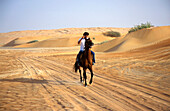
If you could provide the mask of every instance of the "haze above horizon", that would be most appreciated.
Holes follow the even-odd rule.
[[[0,21],[0,33],[8,32],[12,31],[31,30],[40,30],[66,28],[71,28],[94,27],[132,27],[137,24],[149,22],[156,26],[163,26],[170,25],[170,0],[141,0],[143,1],[135,0],[78,0],[22,0],[0,0],[0,14],[1,12]]]

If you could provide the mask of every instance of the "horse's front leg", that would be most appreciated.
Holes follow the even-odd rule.
[[[86,78],[87,80],[86,72],[86,68],[83,68],[83,72],[84,70],[83,75],[85,83],[85,88],[87,85]]]
[[[91,73],[91,78],[89,84],[91,84],[93,79],[93,71],[91,66],[89,69]]]
[[[81,69],[79,67],[80,78],[80,82],[82,82],[82,78]]]

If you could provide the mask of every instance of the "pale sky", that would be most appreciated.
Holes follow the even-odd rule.
[[[164,26],[170,25],[170,0],[0,0],[0,33],[13,31],[28,30],[52,29],[66,28],[96,27],[132,27],[141,23],[151,22],[154,26]]]

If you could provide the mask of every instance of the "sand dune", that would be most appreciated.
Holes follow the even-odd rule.
[[[25,37],[23,37],[24,40],[20,39],[19,40],[15,40],[15,43],[18,43],[18,41],[24,41],[21,44],[13,45],[15,47],[68,47],[75,46],[79,45],[77,43],[79,39],[82,35],[78,36],[79,35],[75,35],[73,36],[72,34],[72,37],[67,37],[70,35],[62,35],[66,37],[56,37],[49,39],[44,40],[34,43],[28,43],[30,44],[26,43],[31,40],[27,39],[25,40]],[[114,39],[114,38],[109,37],[105,36],[101,33],[94,33],[90,35],[90,36],[94,43],[100,43],[104,41],[108,41]],[[34,40],[39,40],[37,39],[33,38],[35,39],[31,39]],[[9,46],[9,44],[6,45]],[[94,38],[96,39],[93,39]]]
[[[123,34],[126,34],[130,28],[122,28],[106,27],[95,27],[93,28],[64,28],[60,29],[46,30],[32,30],[20,31],[16,31],[5,33],[0,33],[0,38],[3,37],[15,37],[19,38],[17,37],[33,36],[57,36],[57,35],[61,37],[63,33],[64,34],[79,34],[83,35],[81,34],[85,31],[87,31],[91,33],[95,33],[108,31],[112,30],[117,31]]]
[[[134,32],[127,34],[127,30],[126,28],[79,28],[81,29],[75,28],[71,28],[52,30],[45,30],[35,31],[31,31],[11,32],[7,34],[4,34],[8,37],[12,33],[14,33],[14,35],[23,36],[23,37],[16,38],[2,46],[19,47],[67,47],[76,46],[77,44],[78,39],[83,35],[81,34],[85,31],[89,31],[90,32],[90,36],[94,43],[97,44],[105,41],[109,41],[107,42],[102,44],[96,45],[93,49],[98,52],[123,51],[125,51],[130,50],[136,48],[143,47],[143,46],[158,42],[162,40],[166,39],[170,37],[170,26],[164,26],[160,27],[156,27],[148,29],[144,29]],[[122,34],[123,36],[115,39],[110,37],[105,36],[101,33],[109,30],[115,30],[121,32]],[[31,43],[27,43],[33,40],[37,40],[39,41],[35,43]],[[31,36],[27,36],[25,35],[30,35],[28,34],[34,34]],[[32,36],[34,35],[40,35],[38,36]],[[123,35],[124,34],[126,34],[127,35]]]
[[[2,46],[5,47],[11,47],[24,44],[28,44],[29,42],[35,40],[40,41],[51,38],[53,37],[49,36],[36,36],[32,37],[33,36],[29,37],[24,37],[16,38],[13,40],[9,42]],[[5,38],[5,37],[4,36],[4,38]]]
[[[96,51],[102,52],[105,51],[103,52],[118,51],[125,51],[130,50],[135,48],[144,47],[142,46],[153,44],[162,40],[170,38],[170,26],[163,26],[161,27],[156,27],[148,29],[144,29],[134,32],[130,33],[125,36],[121,37],[117,39],[115,39],[103,44],[95,46],[94,49]]]
[[[2,47],[7,44],[11,42],[16,39],[18,38],[16,37],[0,37],[0,47]]]
[[[52,38],[56,38],[55,41],[57,41],[57,38],[71,38],[80,37],[82,36],[83,32],[87,31],[89,32],[91,37],[102,36],[102,33],[108,31],[112,30],[120,32],[123,35],[127,33],[129,29],[130,28],[115,28],[109,27],[111,28],[100,27],[96,27],[98,28],[65,28],[61,29],[45,30],[35,30],[21,31],[17,31],[6,33],[0,33],[0,37],[1,41],[0,40],[0,45],[7,47],[10,46],[10,47],[14,46],[21,47],[34,47],[34,46],[26,44],[28,42],[34,40],[43,41],[41,40],[46,40]],[[107,38],[99,39],[101,37],[97,37],[97,39],[95,41],[99,42],[107,40],[111,40]],[[48,48],[47,41],[42,42],[46,44],[47,45],[41,45],[40,47],[44,46]],[[58,47],[57,46],[49,44],[49,47]],[[49,43],[51,43],[51,40],[49,40]],[[65,44],[69,42],[64,43],[63,41],[63,44]],[[39,47],[37,44],[36,47]],[[61,41],[61,39],[58,40]],[[19,45],[21,46],[16,46]],[[72,39],[68,39],[70,40]],[[70,44],[72,44],[71,42]]]
[[[34,43],[26,44],[24,44],[16,46],[14,47],[67,47],[74,46],[78,45],[77,42],[79,38],[51,38],[53,39],[49,39]]]

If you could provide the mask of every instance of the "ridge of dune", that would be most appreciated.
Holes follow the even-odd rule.
[[[0,37],[0,47],[1,47],[12,41],[16,39],[18,37]]]
[[[113,52],[126,51],[141,47],[143,47],[147,45],[155,43],[163,40],[166,39],[170,38],[170,26],[162,26],[160,27],[155,27],[146,29],[142,29],[135,32],[129,33],[125,36],[123,36],[119,38],[112,40],[106,43],[104,43],[100,45],[96,45],[94,48],[95,51],[100,52]]]
[[[53,38],[53,36],[25,36],[27,37],[22,37],[16,38],[9,42],[3,45],[3,47],[9,46],[13,47],[12,46],[22,45],[23,44],[27,44],[29,42],[34,40],[41,41],[51,38]],[[5,38],[5,37],[4,36],[4,38]]]

